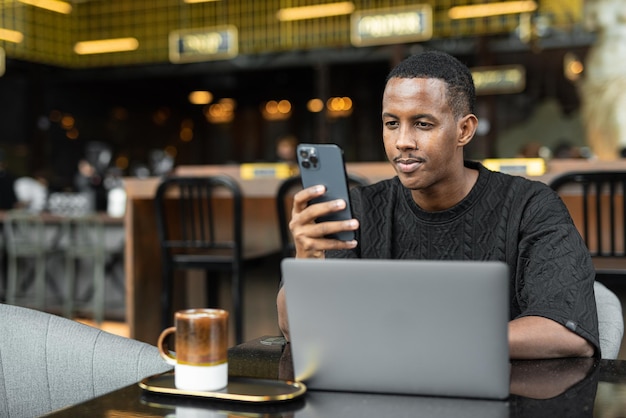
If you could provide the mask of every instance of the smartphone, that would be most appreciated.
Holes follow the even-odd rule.
[[[353,219],[351,208],[347,176],[342,149],[337,144],[298,144],[297,149],[297,159],[303,187],[305,188],[316,185],[325,185],[326,193],[318,198],[312,200],[311,203],[315,203],[339,199],[343,199],[346,203],[346,209],[317,219],[317,222]],[[354,231],[344,231],[339,233],[330,235],[327,237],[347,241],[355,239]]]

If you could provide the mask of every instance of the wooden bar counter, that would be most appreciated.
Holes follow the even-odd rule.
[[[160,178],[124,178],[127,195],[127,209],[125,217],[126,235],[125,259],[126,295],[126,318],[131,337],[151,344],[155,343],[161,330],[160,316],[161,266],[153,198]],[[272,177],[268,178],[244,179],[240,176],[241,165],[222,165],[218,166],[180,166],[174,174],[186,176],[228,174],[240,183],[244,196],[244,238],[246,245],[261,249],[269,254],[279,251],[280,243],[275,206],[275,195],[282,179]],[[626,160],[603,162],[580,160],[555,160],[548,163],[546,174],[532,178],[547,183],[560,173],[578,170],[626,170]],[[347,163],[348,172],[367,178],[371,183],[395,176],[394,168],[387,162],[367,162],[365,163]]]

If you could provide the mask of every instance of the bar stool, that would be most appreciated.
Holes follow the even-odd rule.
[[[66,284],[64,311],[64,316],[71,319],[74,313],[76,299],[77,263],[92,262],[92,275],[93,292],[91,299],[93,316],[96,323],[101,324],[104,318],[105,305],[106,259],[109,252],[106,246],[105,231],[103,220],[95,214],[76,217],[68,217],[63,221],[64,236],[68,238],[68,244],[65,250]]]
[[[46,257],[54,251],[47,242],[43,219],[39,215],[21,210],[12,210],[7,212],[4,222],[4,228],[7,259],[7,279],[6,302],[13,305],[26,298],[20,295],[22,288],[26,289],[30,285],[28,276],[20,274],[20,263],[29,260],[34,261],[34,307],[43,311],[45,304],[46,282]]]

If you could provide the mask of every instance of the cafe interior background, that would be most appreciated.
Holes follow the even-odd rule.
[[[470,66],[477,86],[479,129],[465,154],[472,159],[526,157],[559,158],[563,144],[570,156],[604,160],[619,159],[626,142],[626,99],[626,21],[623,0],[464,1],[300,0],[0,0],[0,153],[5,167],[18,177],[46,173],[50,192],[72,190],[80,159],[86,158],[102,172],[117,178],[159,176],[179,166],[277,162],[276,146],[281,138],[294,137],[300,142],[333,142],[342,145],[347,162],[385,161],[381,133],[380,103],[386,75],[393,66],[409,54],[431,48],[449,52]],[[265,320],[269,332],[277,332],[273,301],[277,274],[272,273],[266,293],[271,312]]]
[[[380,103],[385,77],[392,66],[408,54],[427,48],[441,49],[457,56],[473,70],[478,89],[479,132],[466,153],[473,159],[516,157],[533,147],[545,157],[563,142],[590,156],[586,127],[581,115],[582,89],[587,55],[597,42],[599,28],[612,22],[593,22],[593,1],[572,0],[487,2],[481,1],[380,1],[240,0],[218,1],[182,0],[0,0],[0,44],[2,59],[0,83],[0,143],[9,169],[19,176],[42,168],[52,175],[51,187],[70,188],[79,158],[106,150],[106,163],[122,176],[154,174],[163,158],[175,165],[220,164],[275,161],[275,146],[280,137],[293,135],[301,142],[336,142],[344,148],[347,161],[384,161],[380,135]]]

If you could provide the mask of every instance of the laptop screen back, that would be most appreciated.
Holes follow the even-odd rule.
[[[282,265],[295,376],[297,380],[304,381],[309,389],[502,399],[509,395],[508,306],[508,265],[499,262],[461,261],[333,259],[319,260],[283,259]]]

